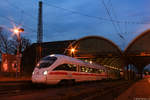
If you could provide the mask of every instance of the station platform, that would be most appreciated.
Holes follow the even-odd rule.
[[[132,85],[132,86],[119,96],[114,100],[150,100],[150,78],[146,78],[144,79],[143,79],[139,81]]]

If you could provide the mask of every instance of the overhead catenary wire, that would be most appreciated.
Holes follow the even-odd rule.
[[[70,12],[74,14],[77,14],[82,16],[89,17],[95,19],[106,21],[112,22],[110,21],[112,21],[117,24],[119,25],[117,25],[121,31],[121,28],[119,24],[126,24],[126,26],[130,24],[136,24],[134,25],[145,24],[150,24],[150,23],[146,22],[135,21],[131,21],[127,20],[129,21],[124,20],[126,21],[117,20],[113,19],[111,20],[107,18],[100,17],[92,15],[93,16],[86,14],[85,14],[81,12],[79,12],[75,10],[67,8],[60,6],[57,5],[52,3],[47,2],[45,3],[44,4],[44,5],[55,8],[66,11]],[[137,32],[124,32],[127,33],[139,33]],[[112,4],[109,0],[108,3],[110,2],[111,7],[112,5]],[[121,33],[123,33],[122,31]]]
[[[75,10],[70,9],[58,6],[58,5],[51,4],[48,2],[49,3],[44,3],[45,5],[56,8],[70,12],[74,14],[77,14],[82,16],[89,17],[95,19],[107,21],[111,22],[111,20],[107,18],[100,17],[92,15],[85,14],[81,12],[79,12]],[[112,19],[112,20],[114,23],[125,24],[125,23],[128,24],[150,24],[150,23],[146,22],[148,23],[142,22],[137,21],[139,22],[136,21],[126,21],[116,20]],[[30,17],[36,21],[38,21],[34,18],[36,17],[31,15],[31,17],[30,14],[27,12],[26,12],[22,9],[16,5],[11,4],[9,5],[24,12],[24,14],[28,16],[29,14]],[[31,28],[32,32],[33,30],[36,31],[30,27],[29,26],[27,27]],[[24,26],[26,26],[25,24]]]
[[[17,25],[19,25],[19,23],[15,21],[14,20],[9,18],[5,16],[0,15],[0,17],[5,19],[16,24]],[[25,25],[22,25],[22,26],[31,31],[35,33],[36,31],[33,29]]]
[[[31,17],[29,18],[33,20],[33,21],[37,21],[37,18],[28,12],[27,12],[23,9],[22,9],[18,6],[16,6],[16,5],[9,2],[7,1],[9,0],[6,0],[9,6],[14,8],[18,10],[22,13],[23,12],[25,16]]]
[[[102,5],[103,3],[105,10],[106,8],[106,13],[107,13],[112,23],[112,24],[114,27],[116,31],[120,38],[122,38],[124,41],[125,39],[119,32],[116,25],[113,20],[111,16],[110,12],[105,3],[104,0],[102,0]]]
[[[70,12],[74,14],[76,14],[88,17],[97,19],[102,20],[109,20],[106,18],[104,18],[90,15],[86,14],[73,10],[62,7],[52,4],[48,3],[44,3],[45,5],[56,8]]]
[[[6,0],[10,6],[18,10],[20,10],[21,14],[23,12],[25,16],[27,16],[31,18],[33,20],[31,21],[37,22],[37,19],[39,18],[37,18],[30,13],[25,11],[26,10],[22,9],[18,6],[9,2],[7,1],[9,0]],[[44,25],[46,22],[44,19],[43,21]],[[39,0],[41,1],[43,0]]]
[[[5,19],[11,22],[15,23],[15,24],[20,26],[20,25],[27,29],[28,30],[35,33],[36,31],[30,27],[26,25],[24,25],[22,24],[23,20],[23,15],[29,16],[31,20],[32,19],[36,20],[37,21],[35,18],[32,17],[34,16],[27,14],[29,13],[25,12],[26,11],[17,6],[9,2],[7,1],[9,0],[6,0],[8,5],[11,7],[12,7],[20,11],[21,13],[20,17],[19,22],[16,21],[12,19],[2,15],[0,15],[0,17]],[[24,15],[24,13],[25,13],[25,14]]]
[[[67,11],[72,12],[72,13],[77,14],[88,17],[92,18],[106,21],[111,21],[109,19],[101,17],[95,16],[91,15],[93,16],[86,14],[73,10],[62,7],[60,7],[56,5],[48,3],[44,3],[45,5],[57,8]],[[146,22],[132,21],[126,21],[114,20],[113,18],[114,23],[116,23],[120,24],[118,23],[122,24],[120,23],[125,24],[150,24],[150,23]],[[10,2],[7,1],[9,0],[6,0],[10,5],[11,6],[17,9],[21,9],[19,10],[24,11],[25,15],[26,15],[33,19],[33,20],[37,21],[35,17],[30,14],[26,12],[22,9],[19,7],[15,5],[10,3]],[[43,22],[45,23],[44,19]],[[109,0],[108,3],[110,2],[111,3]]]
[[[21,14],[23,12],[25,16],[26,16],[30,17],[33,21],[37,22],[37,18],[24,10],[20,8],[20,7],[9,2],[7,1],[9,0],[6,0],[10,6],[16,9],[21,11]],[[60,32],[54,29],[50,28],[53,30],[54,30],[54,31],[59,33]],[[43,22],[44,25],[46,23],[44,19]],[[33,28],[32,31],[32,32],[37,32],[35,30],[33,31]],[[20,23],[19,25],[21,25]],[[21,22],[21,21],[20,20],[20,22]]]
[[[45,5],[56,8],[66,11],[70,12],[74,14],[77,14],[83,16],[92,18],[105,21],[110,21],[108,22],[114,21],[112,22],[117,23],[124,24],[126,22],[128,24],[150,24],[150,23],[146,22],[148,23],[144,22],[134,21],[127,21],[115,20],[113,19],[111,20],[107,18],[95,16],[87,14],[80,12],[79,12],[75,10],[70,9],[63,7],[57,6],[59,5],[51,4],[47,2],[48,3],[42,3]]]
[[[114,8],[112,2],[111,1],[113,0],[109,0],[108,2],[110,5],[111,6],[107,8],[111,11],[112,17],[113,15],[115,19],[118,20],[118,18],[114,10]],[[120,32],[120,33],[124,33],[120,30],[122,30],[120,25],[121,24],[117,23],[116,24]]]

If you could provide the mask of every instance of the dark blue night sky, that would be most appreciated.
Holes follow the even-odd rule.
[[[137,36],[150,27],[149,25],[150,21],[150,11],[149,7],[150,1],[148,0],[104,0],[104,4],[102,0],[43,0],[43,30],[44,34],[43,38],[45,42],[50,41],[68,40],[73,39],[78,39],[84,36],[95,35],[103,36],[104,37],[111,40],[123,49],[124,48]],[[8,28],[13,28],[13,23],[17,24],[21,24],[25,31],[22,35],[32,40],[32,42],[36,42],[37,32],[36,34],[37,28],[38,5],[38,0],[1,0],[0,7],[0,25],[4,27],[7,31]],[[121,39],[118,34],[121,34],[124,38],[126,40]],[[107,11],[107,9],[109,11],[109,15]],[[111,20],[111,18],[113,20],[113,24]],[[11,33],[8,34],[11,36]]]

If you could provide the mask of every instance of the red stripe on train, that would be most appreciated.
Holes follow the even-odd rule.
[[[72,73],[72,75],[78,75],[83,76],[81,75],[90,76],[106,76],[108,75],[95,74],[82,73]],[[53,75],[68,75],[68,73],[66,72],[51,72],[48,74]]]
[[[66,72],[51,72],[48,74],[55,75],[68,75],[68,73]]]
[[[85,74],[81,73],[72,73],[72,75],[81,75],[94,76],[106,76],[108,75],[96,74],[89,74],[83,73]]]

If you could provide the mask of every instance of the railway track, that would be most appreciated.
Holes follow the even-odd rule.
[[[117,83],[113,84],[115,83],[101,84],[103,85],[98,87],[98,88],[95,86],[89,90],[88,89],[84,91],[79,91],[81,92],[75,95],[70,95],[70,96],[68,95],[63,98],[63,100],[99,100],[101,98],[103,100],[114,100],[118,96],[124,91],[128,88],[130,88],[128,87],[134,83],[135,82],[130,82],[124,81],[126,82],[120,82],[116,84]]]
[[[44,86],[38,87],[38,88],[31,83],[18,83],[15,85],[14,83],[14,86],[10,85],[0,85],[0,98],[3,97],[15,96],[24,95],[24,96],[30,94],[35,93],[40,91],[45,93],[50,94],[52,93],[56,95],[49,95],[49,98],[51,98],[51,100],[99,100],[99,98],[104,98],[103,100],[114,100],[112,99],[105,99],[104,97],[109,97],[107,96],[108,94],[111,96],[108,96],[114,98],[116,97],[123,91],[130,86],[133,82],[121,81],[112,81],[106,82],[100,81],[102,82],[94,82],[78,83],[72,86],[73,85],[67,86],[57,86],[59,85],[54,86],[50,85],[51,86]],[[119,92],[117,91],[115,90],[119,90]]]
[[[14,81],[16,82],[12,81],[13,82],[9,81],[11,82],[0,82],[0,97],[9,96],[18,95],[22,94],[28,90],[31,89],[32,83],[31,81]]]

